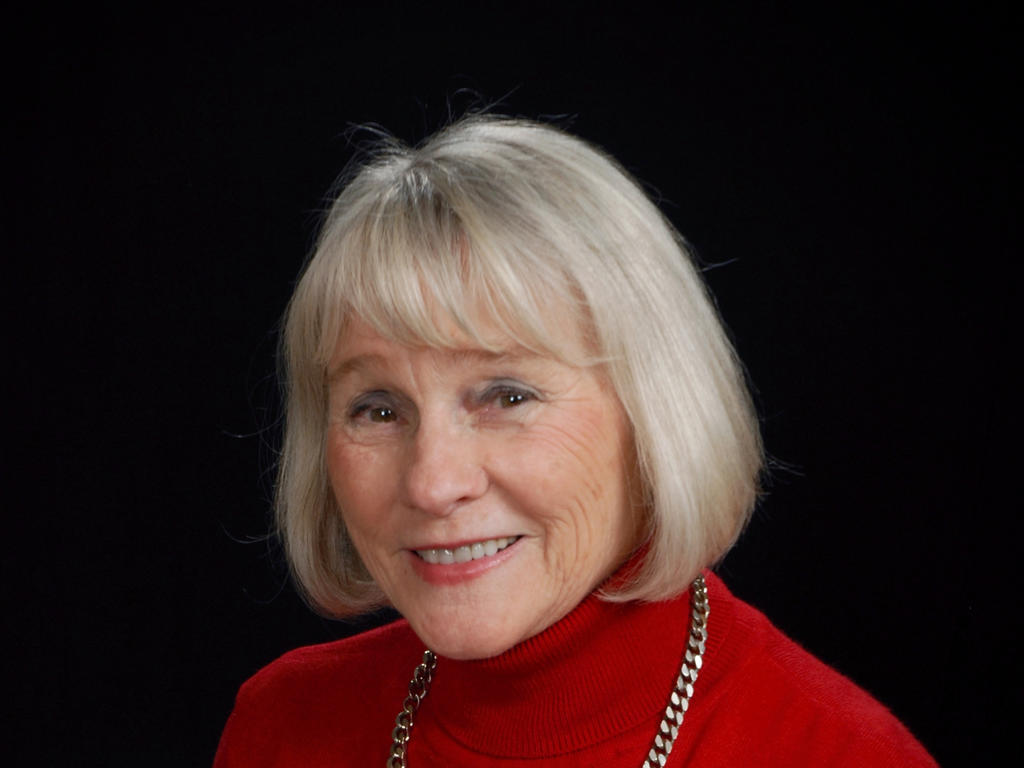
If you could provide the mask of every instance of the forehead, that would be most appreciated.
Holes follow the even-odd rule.
[[[345,318],[331,348],[327,365],[328,375],[333,378],[349,359],[378,355],[384,356],[398,347],[432,349],[449,352],[457,359],[468,361],[502,361],[547,358],[575,366],[582,367],[596,362],[592,343],[581,324],[565,306],[556,306],[523,323],[496,318],[493,314],[477,309],[458,319],[444,313],[435,304],[431,308],[429,322],[426,327],[415,327],[408,323],[389,324],[383,327],[358,315],[351,315]]]
[[[384,365],[401,350],[418,349],[438,353],[453,363],[470,365],[477,364],[520,362],[542,359],[558,359],[545,351],[533,350],[492,326],[475,329],[483,342],[453,327],[448,335],[449,343],[442,346],[424,343],[411,343],[384,335],[362,319],[354,318],[348,322],[338,337],[328,367],[328,378],[334,380],[354,370],[373,365]]]

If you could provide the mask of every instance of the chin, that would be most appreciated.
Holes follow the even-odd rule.
[[[467,631],[459,628],[459,624],[454,621],[440,627],[418,627],[414,621],[410,620],[410,624],[417,635],[431,651],[442,657],[457,660],[479,660],[501,655],[520,641],[499,633],[480,632],[484,628],[477,625],[473,626]]]

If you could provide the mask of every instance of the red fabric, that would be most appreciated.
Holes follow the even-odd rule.
[[[416,718],[409,749],[409,766],[536,768],[540,766],[640,766],[650,746],[680,666],[689,620],[689,596],[654,604],[612,604],[590,597],[560,623],[495,659],[467,662],[439,659],[433,685]],[[935,766],[934,761],[894,717],[866,693],[784,637],[762,614],[735,598],[718,578],[707,574],[710,606],[708,647],[690,707],[667,766],[673,768],[759,765],[763,768],[810,766]],[[403,620],[353,638],[291,652],[262,670],[243,686],[222,737],[214,768],[302,768],[383,765],[391,747],[390,732],[424,647]]]

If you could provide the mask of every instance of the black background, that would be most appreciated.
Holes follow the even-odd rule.
[[[634,5],[483,4],[416,11],[380,2],[355,8],[278,11],[114,10],[12,12],[7,31],[8,166],[5,307],[8,311],[8,539],[4,558],[7,723],[15,735],[8,765],[207,766],[239,683],[286,649],[353,631],[311,615],[286,583],[277,549],[266,538],[277,429],[274,347],[279,316],[313,237],[325,191],[350,157],[349,126],[373,121],[414,142],[482,99],[505,113],[552,117],[613,153],[646,184],[708,265],[707,277],[756,389],[767,447],[777,464],[770,488],[745,538],[719,570],[737,592],[766,611],[786,632],[889,704],[945,766],[993,762],[1021,698],[1010,650],[1020,627],[1013,548],[1020,535],[1019,462],[1008,447],[1016,402],[1009,380],[1020,342],[1015,329],[1017,226],[1008,197],[1020,170],[1010,149],[1019,129],[1006,105],[1020,100],[1020,77],[1008,44],[1010,21],[974,8],[970,16],[921,8],[786,10],[774,4],[655,13]]]

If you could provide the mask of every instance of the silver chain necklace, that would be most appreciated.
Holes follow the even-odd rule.
[[[683,722],[702,663],[702,658],[706,648],[709,607],[706,585],[703,576],[698,576],[691,586],[691,618],[687,644],[682,665],[654,740],[640,768],[663,768]],[[414,718],[430,687],[437,664],[436,656],[432,651],[426,650],[422,661],[416,668],[409,684],[408,694],[396,719],[396,725],[392,732],[393,744],[386,764],[387,768],[407,768],[407,750]]]

